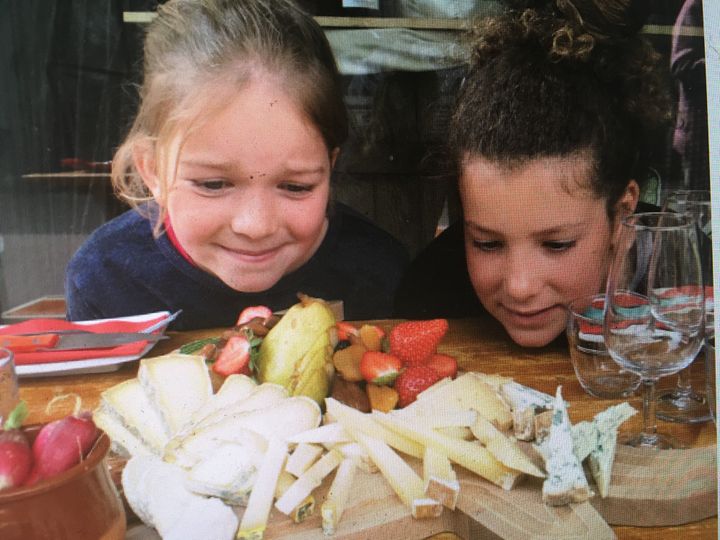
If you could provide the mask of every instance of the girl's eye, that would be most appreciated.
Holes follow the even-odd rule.
[[[472,244],[475,248],[481,251],[490,252],[499,250],[502,246],[502,242],[494,240],[486,241],[482,241],[474,240]]]
[[[232,184],[224,180],[218,179],[213,179],[211,180],[196,180],[192,183],[198,188],[203,191],[210,192],[217,192],[226,188]]]
[[[544,247],[554,252],[561,252],[566,251],[575,246],[576,242],[574,241],[548,241],[543,243]]]
[[[280,187],[282,190],[287,191],[294,194],[298,194],[310,192],[313,190],[314,186],[305,184],[301,184],[289,182],[281,183]]]

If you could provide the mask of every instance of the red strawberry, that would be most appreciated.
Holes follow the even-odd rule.
[[[441,378],[447,377],[454,378],[457,373],[458,365],[456,360],[454,357],[444,354],[440,354],[436,353],[426,360],[424,361],[423,365],[431,368],[437,372]]]
[[[424,390],[431,386],[442,377],[430,367],[419,365],[407,367],[396,379],[394,387],[399,396],[399,406],[404,407],[415,401],[418,394]]]
[[[221,351],[218,358],[213,364],[212,369],[220,375],[225,376],[238,373],[250,375],[250,361],[251,343],[246,335],[236,335],[229,338],[226,344]]]
[[[337,332],[337,336],[339,341],[345,341],[350,339],[350,336],[359,336],[359,330],[352,324],[348,322],[344,321],[338,321],[336,324]]]
[[[437,346],[447,332],[448,328],[448,323],[446,319],[435,319],[424,321],[410,321],[401,323],[395,326],[390,332],[389,340],[390,344],[390,353],[401,359],[405,365],[419,365],[426,359],[436,352]]]
[[[360,371],[365,381],[379,385],[391,385],[396,379],[402,368],[402,362],[396,357],[386,353],[375,351],[366,351],[361,358],[360,367]]]
[[[241,326],[249,322],[255,318],[262,318],[264,322],[266,320],[272,316],[272,312],[270,308],[266,306],[261,305],[257,306],[250,306],[242,310],[239,316],[237,321],[236,326]]]

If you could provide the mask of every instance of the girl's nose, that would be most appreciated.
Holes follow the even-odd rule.
[[[240,235],[253,239],[261,239],[270,236],[277,230],[278,224],[278,214],[271,197],[261,193],[246,193],[243,197],[242,201],[236,203],[232,211],[231,228],[234,233]]]
[[[507,260],[506,271],[504,281],[506,293],[514,300],[518,302],[530,300],[535,294],[540,287],[541,277],[541,271],[532,261],[532,257],[525,253],[518,251],[510,254]]]

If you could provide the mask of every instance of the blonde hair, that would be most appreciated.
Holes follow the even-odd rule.
[[[340,78],[330,46],[322,30],[310,15],[301,10],[292,0],[171,0],[158,7],[158,17],[149,25],[144,44],[144,77],[140,92],[140,105],[130,131],[115,153],[112,169],[112,181],[117,196],[135,208],[153,198],[135,167],[134,154],[138,146],[152,147],[159,184],[158,203],[163,209],[168,190],[174,180],[179,154],[185,137],[211,104],[223,105],[223,101],[211,91],[214,84],[225,82],[238,89],[249,80],[251,72],[259,70],[278,75],[310,120],[316,126],[330,151],[343,143],[347,135],[347,114],[343,102]],[[156,226],[157,232],[165,214],[162,209]]]

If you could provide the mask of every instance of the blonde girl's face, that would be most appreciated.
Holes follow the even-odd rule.
[[[228,96],[227,104],[213,109],[189,135],[181,147],[176,178],[168,190],[166,208],[178,241],[197,265],[237,291],[258,292],[269,289],[285,275],[299,268],[311,258],[321,244],[328,226],[326,211],[328,205],[330,174],[335,153],[330,154],[319,132],[274,78],[260,73],[239,90],[218,92],[218,96]],[[155,197],[159,196],[158,179],[151,174],[145,174],[141,173]]]
[[[574,298],[603,291],[616,224],[609,221],[605,199],[596,196],[587,188],[590,168],[587,158],[538,158],[514,169],[477,157],[465,159],[461,172],[460,189],[464,212],[466,257],[470,277],[477,296],[487,311],[500,321],[513,340],[520,345],[530,347],[545,346],[564,331],[566,322],[565,306]],[[638,186],[632,181],[618,205],[618,216],[632,212],[637,201]]]

